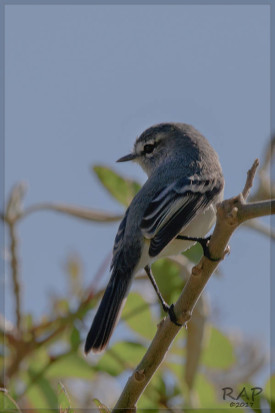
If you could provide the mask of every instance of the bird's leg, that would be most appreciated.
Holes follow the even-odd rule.
[[[161,292],[160,291],[153,275],[150,267],[148,265],[144,268],[151,282],[158,297],[162,305],[164,312],[168,312],[169,308],[169,306],[165,301],[162,296]]]
[[[161,293],[155,280],[150,267],[147,264],[144,269],[148,276],[159,299],[163,308],[164,312],[168,312],[171,321],[178,326],[182,326],[182,324],[178,323],[177,318],[174,311],[174,305],[173,303],[170,307],[163,298]]]
[[[202,247],[205,258],[206,257],[210,260],[216,262],[220,261],[222,259],[218,258],[215,258],[211,257],[208,246],[208,244],[211,238],[211,236],[205,237],[207,238],[197,237],[191,237],[179,235],[175,238],[182,240],[193,241],[199,242]]]

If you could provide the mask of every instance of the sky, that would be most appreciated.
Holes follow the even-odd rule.
[[[146,177],[136,164],[115,164],[116,159],[130,152],[137,136],[150,126],[159,122],[174,121],[190,123],[206,136],[219,155],[226,181],[225,197],[236,195],[242,190],[248,170],[257,156],[261,160],[270,136],[270,19],[268,6],[164,5],[23,5],[5,6],[5,198],[15,184],[23,180],[28,188],[25,198],[25,207],[45,201],[58,202],[100,209],[114,213],[123,213],[123,208],[107,194],[91,171],[91,165],[101,164],[114,168],[117,172],[145,183]],[[47,311],[48,299],[53,292],[63,294],[67,288],[64,265],[69,254],[77,253],[83,262],[84,282],[89,286],[95,273],[112,248],[118,224],[93,224],[45,211],[34,213],[21,222],[18,229],[19,239],[20,268],[24,295],[23,307],[38,319]],[[263,348],[269,351],[270,317],[270,244],[269,239],[246,228],[240,228],[230,241],[231,253],[220,266],[223,277],[212,277],[206,288],[213,309],[212,320],[226,332],[232,331],[260,342]],[[6,317],[14,321],[9,268],[7,257],[6,296]],[[109,275],[107,271],[101,285],[106,285]]]

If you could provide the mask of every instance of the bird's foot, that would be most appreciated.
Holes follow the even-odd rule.
[[[211,261],[216,262],[221,261],[221,258],[215,258],[211,256],[208,245],[211,238],[211,235],[205,238],[198,238],[198,241],[196,242],[199,242],[203,249],[204,256],[210,260]]]
[[[163,300],[162,305],[164,312],[168,313],[171,321],[172,322],[177,326],[180,326],[180,328],[183,324],[178,323],[178,321],[176,315],[174,311],[174,304],[171,304],[170,306],[164,301]]]
[[[222,260],[222,258],[215,258],[211,256],[208,245],[211,238],[211,235],[205,238],[199,237],[191,237],[179,235],[176,237],[177,239],[186,240],[195,241],[199,243],[202,247],[203,251],[205,257],[209,259],[210,261],[217,262]]]
[[[174,304],[171,304],[169,308],[168,306],[168,312],[171,322],[172,322],[177,326],[181,327],[184,325],[180,323],[179,323],[177,319],[176,315],[174,311]]]

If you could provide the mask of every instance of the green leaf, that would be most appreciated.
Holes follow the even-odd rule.
[[[122,341],[124,342],[119,342],[112,346],[110,350],[123,360],[125,364],[126,364],[131,368],[136,366],[141,360],[145,353],[146,349],[142,344],[134,342],[126,341]]]
[[[198,395],[200,402],[200,406],[204,408],[213,407],[215,407],[216,399],[215,388],[213,384],[202,374],[198,373],[196,376],[194,388],[195,391]]]
[[[238,398],[238,402],[240,403],[245,402],[243,403],[248,403],[252,410],[256,412],[262,411],[261,410],[261,402],[263,398],[263,394],[262,389],[256,389],[254,388],[259,386],[255,386],[250,383],[242,383],[237,386],[238,391],[236,392],[239,397]]]
[[[155,413],[155,412],[159,413],[163,411],[163,413],[167,411],[168,410],[159,410],[159,406],[157,402],[156,401],[151,399],[151,395],[146,397],[141,397],[139,401],[138,402],[138,412],[147,413]]]
[[[236,362],[236,358],[234,352],[234,348],[232,344],[225,334],[224,334],[216,328],[212,326],[210,330],[210,335],[208,343],[202,353],[201,363],[208,367],[213,368],[226,369],[230,367]]]
[[[25,396],[29,401],[34,408],[39,409],[51,408],[52,409],[57,409],[58,405],[58,399],[56,393],[48,379],[41,375],[41,376],[37,375],[37,372],[30,369],[29,368],[28,373],[31,381],[34,375],[35,381],[30,386],[26,392]]]
[[[153,376],[147,388],[145,389],[144,394],[144,400],[146,397],[146,401],[143,405],[143,409],[157,409],[157,407],[160,407],[159,403],[161,402],[161,404],[162,408],[167,402],[167,389],[164,380],[163,381],[162,369],[159,369]],[[154,402],[154,407],[150,404]],[[143,413],[144,410],[142,410],[142,413]]]
[[[98,408],[100,413],[110,413],[110,410],[102,403],[97,399],[93,399],[94,404],[95,403]]]
[[[110,168],[99,165],[94,165],[93,169],[97,176],[100,181],[110,194],[118,201],[122,204],[127,207],[129,205],[133,198],[140,189],[141,188],[140,184],[133,180],[126,179],[115,172]]]
[[[21,411],[17,404],[12,398],[9,394],[7,390],[3,388],[0,388],[0,411],[8,411],[8,413],[16,413],[21,412]]]
[[[128,298],[126,306],[123,312],[123,319],[127,324],[130,328],[142,336],[148,339],[152,339],[154,334],[156,330],[156,324],[153,320],[152,315],[149,304],[142,298],[140,294],[136,293],[131,293]]]
[[[145,348],[140,344],[133,342],[119,342],[110,347],[106,352],[101,358],[97,364],[96,368],[97,370],[106,372],[115,377],[125,371],[125,369],[131,369],[135,367],[142,358],[145,352]]]
[[[271,375],[265,386],[264,391],[264,395],[267,399],[268,400],[273,401],[274,404],[275,402],[275,390],[274,392],[275,386],[275,374]]]
[[[198,242],[182,254],[185,256],[191,261],[194,263],[198,263],[201,258],[203,253],[201,245]]]
[[[76,353],[69,353],[69,354],[62,356],[58,359],[48,368],[47,373],[47,377],[52,378],[67,378],[71,377],[75,378],[90,379],[94,376],[94,369],[90,366],[88,362],[84,360],[81,356]]]
[[[79,330],[74,326],[71,333],[70,338],[71,349],[76,351],[81,343],[81,340]]]
[[[124,370],[123,362],[122,364],[119,359],[118,359],[111,353],[109,348],[104,354],[95,367],[96,367],[96,370],[105,372],[112,376],[116,377],[117,376],[121,374]]]
[[[166,364],[167,368],[175,375],[180,382],[182,382],[184,378],[184,374],[185,368],[184,360],[182,360],[182,363],[172,361],[168,361]]]
[[[58,384],[58,399],[59,413],[72,413],[69,397],[69,396],[64,385],[60,382]]]
[[[184,283],[183,278],[179,275],[181,270],[180,265],[168,259],[163,258],[155,262],[152,266],[152,272],[159,288],[164,299],[167,303],[171,303],[177,300],[179,294],[182,290]],[[166,280],[169,279],[169,282]]]

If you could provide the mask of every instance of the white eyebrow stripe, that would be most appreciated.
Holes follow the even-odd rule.
[[[156,144],[157,144],[165,138],[165,135],[163,134],[159,134],[145,141],[138,141],[139,138],[138,137],[134,146],[134,152],[138,154],[140,154],[143,152],[145,144],[146,145],[152,145],[156,146]]]
[[[138,142],[135,146],[135,152],[139,154],[141,154],[143,152],[145,144],[146,145],[155,145],[157,141],[155,140],[157,139],[151,139],[143,143],[142,142]]]

